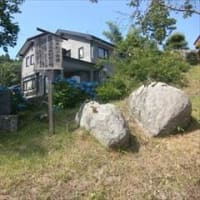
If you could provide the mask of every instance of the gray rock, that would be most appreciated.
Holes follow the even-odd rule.
[[[115,106],[111,104],[100,104],[94,101],[91,101],[91,102],[84,104],[80,109],[76,116],[76,122],[82,127],[91,132],[91,133],[100,143],[109,148],[124,147],[128,146],[129,140],[129,134],[127,126],[124,118],[122,114],[119,109]]]
[[[175,132],[179,128],[185,128],[190,121],[191,117],[191,104],[189,98],[181,90],[176,88],[160,82],[156,83],[155,82],[146,86],[142,86],[131,94],[128,101],[129,108],[132,115],[142,126],[146,130],[145,133],[150,136],[156,136],[162,134],[169,134]]]

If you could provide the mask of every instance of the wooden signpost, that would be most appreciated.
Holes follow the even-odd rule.
[[[43,74],[43,76],[48,78],[48,107],[49,127],[49,132],[51,135],[55,134],[54,111],[53,113],[53,100],[52,96],[53,92],[52,83],[54,76],[54,69],[58,69],[62,70],[62,53],[61,46],[60,44],[62,39],[68,40],[64,37],[39,28],[37,28],[37,30],[43,33],[45,33],[46,34],[40,37],[36,41],[36,69]]]
[[[55,129],[54,116],[53,107],[53,103],[52,92],[53,94],[52,87],[52,79],[51,75],[52,77],[51,73],[53,72],[49,72],[50,74],[48,76],[48,108],[49,124],[49,132],[51,135],[55,134]]]

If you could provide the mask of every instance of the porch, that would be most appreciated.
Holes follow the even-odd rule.
[[[76,59],[69,57],[65,56],[67,57],[63,57],[63,61],[62,65],[63,69],[63,75],[65,78],[76,77],[80,82],[89,81],[93,81],[98,82],[100,81],[100,77],[99,74],[100,70],[96,68],[94,63],[92,63]]]

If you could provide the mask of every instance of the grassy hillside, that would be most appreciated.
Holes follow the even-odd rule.
[[[80,199],[93,200],[116,199],[123,200],[166,199],[173,200],[182,199],[189,200],[200,199],[200,89],[200,66],[191,69],[187,75],[188,81],[187,85],[184,89],[191,99],[193,106],[193,120],[188,130],[182,133],[167,137],[150,139],[143,136],[139,127],[133,122],[129,120],[129,124],[132,132],[132,144],[129,150],[125,151],[109,151],[104,148],[92,137],[86,131],[77,128],[73,121],[76,109],[56,113],[56,134],[49,137],[47,123],[40,120],[36,120],[35,112],[30,112],[23,115],[23,122],[21,130],[14,134],[0,134],[0,199]],[[126,107],[126,101],[115,102],[129,119]]]

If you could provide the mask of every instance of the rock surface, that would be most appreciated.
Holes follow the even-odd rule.
[[[156,83],[155,82],[146,86],[142,86],[131,94],[128,101],[129,108],[132,115],[142,126],[146,130],[145,133],[150,136],[155,136],[163,134],[169,134],[175,132],[179,128],[185,128],[190,121],[191,117],[191,103],[188,97],[181,90],[176,88],[160,82]]]
[[[100,143],[109,148],[124,147],[126,147],[129,143],[129,134],[127,126],[124,118],[122,114],[119,109],[115,106],[111,104],[100,104],[94,101],[91,101],[91,102],[84,104],[80,109],[76,116],[76,122],[82,127],[91,132],[91,133]]]

